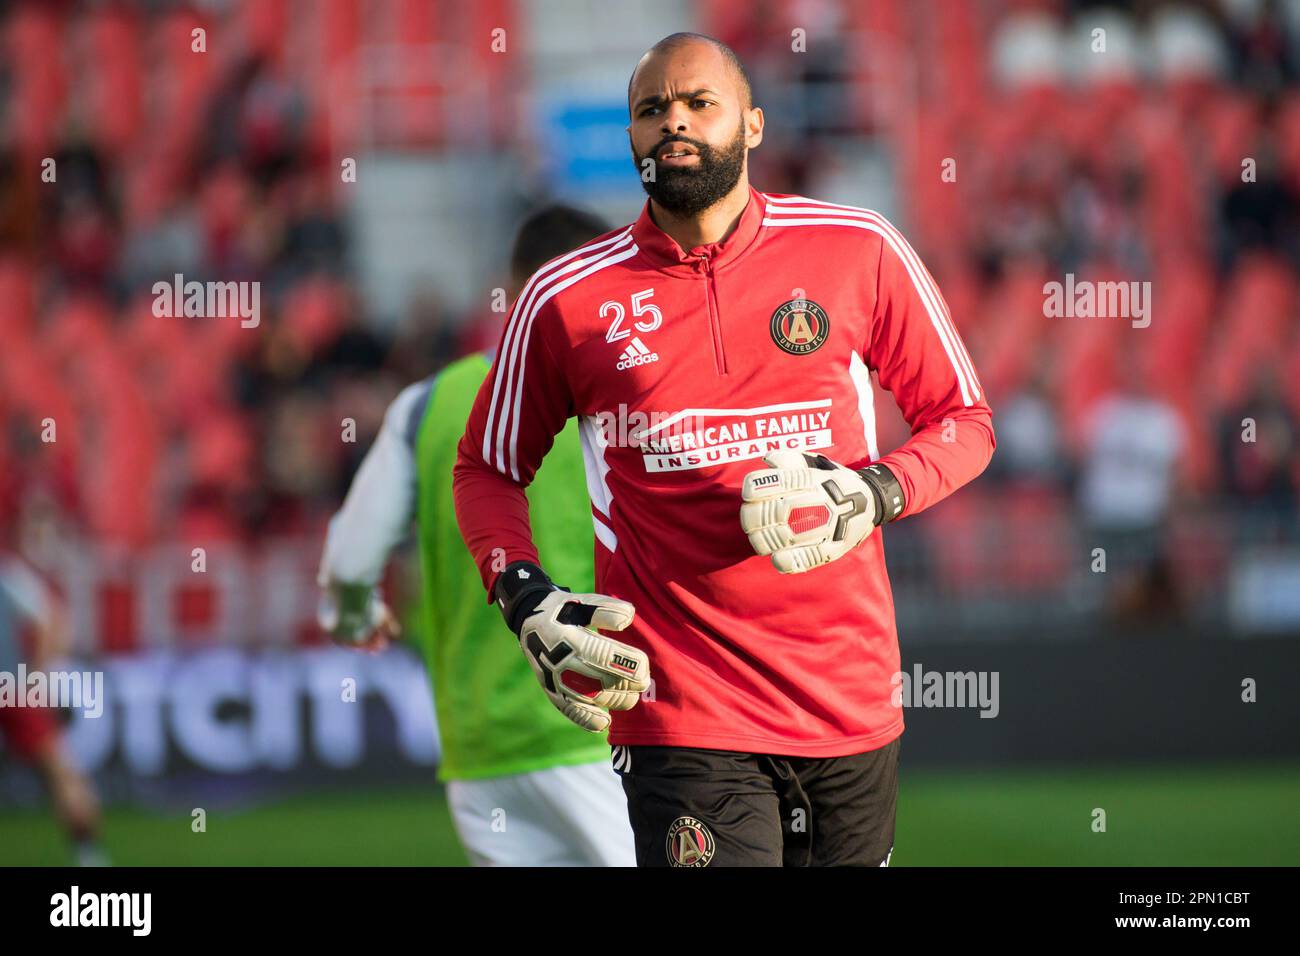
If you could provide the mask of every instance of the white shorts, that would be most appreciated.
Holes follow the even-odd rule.
[[[475,780],[452,780],[446,785],[449,808],[461,842],[472,864],[479,866],[636,866],[634,844],[621,782],[606,760],[587,764],[556,767],[528,773]]]

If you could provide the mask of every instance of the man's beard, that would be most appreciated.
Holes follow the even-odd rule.
[[[655,180],[642,180],[644,191],[660,206],[677,216],[686,217],[694,216],[716,204],[734,188],[739,180],[745,161],[744,128],[741,124],[734,139],[720,151],[705,143],[680,136],[673,136],[658,143],[648,155],[638,158],[638,170],[644,169],[645,158],[652,158]],[[685,142],[698,150],[698,162],[691,167],[667,168],[653,159],[668,142]]]

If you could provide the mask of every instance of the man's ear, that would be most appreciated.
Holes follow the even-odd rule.
[[[764,116],[761,108],[754,107],[744,111],[742,119],[746,128],[745,143],[746,147],[752,149],[761,144],[763,138]]]

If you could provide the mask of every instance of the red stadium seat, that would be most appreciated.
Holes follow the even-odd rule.
[[[267,61],[278,65],[283,61],[287,40],[300,23],[291,19],[290,0],[256,0],[256,2],[240,4],[236,10],[248,49]],[[301,18],[309,22],[315,17],[308,16]],[[333,0],[326,0],[325,6],[329,6]]]
[[[4,43],[7,61],[12,64],[13,86],[10,123],[14,141],[22,154],[47,156],[51,154],[62,116],[67,88],[62,56],[63,24],[55,10],[28,3],[17,8],[8,22]]]
[[[34,300],[35,294],[31,265],[17,256],[0,256],[0,339],[7,343],[12,342],[19,337],[28,338],[34,334]]]
[[[88,73],[82,94],[90,99],[86,119],[91,123],[95,142],[111,156],[120,157],[133,145],[143,128],[144,116],[141,35],[135,14],[126,9],[106,9],[91,13],[86,27],[89,55],[83,63]]]
[[[297,346],[306,354],[314,354],[336,339],[343,326],[345,318],[341,305],[346,299],[346,291],[334,281],[324,277],[317,277],[298,284],[286,296],[283,307],[285,327],[293,337]]]

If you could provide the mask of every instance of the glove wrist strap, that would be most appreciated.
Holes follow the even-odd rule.
[[[523,621],[534,612],[546,595],[558,588],[540,567],[528,561],[511,562],[498,576],[494,588],[494,596],[501,609],[506,623],[515,634],[519,634]]]
[[[877,463],[858,469],[856,473],[860,476],[872,491],[876,499],[876,514],[875,525],[879,526],[895,519],[901,514],[905,506],[904,498],[900,483],[890,470],[884,465]]]

